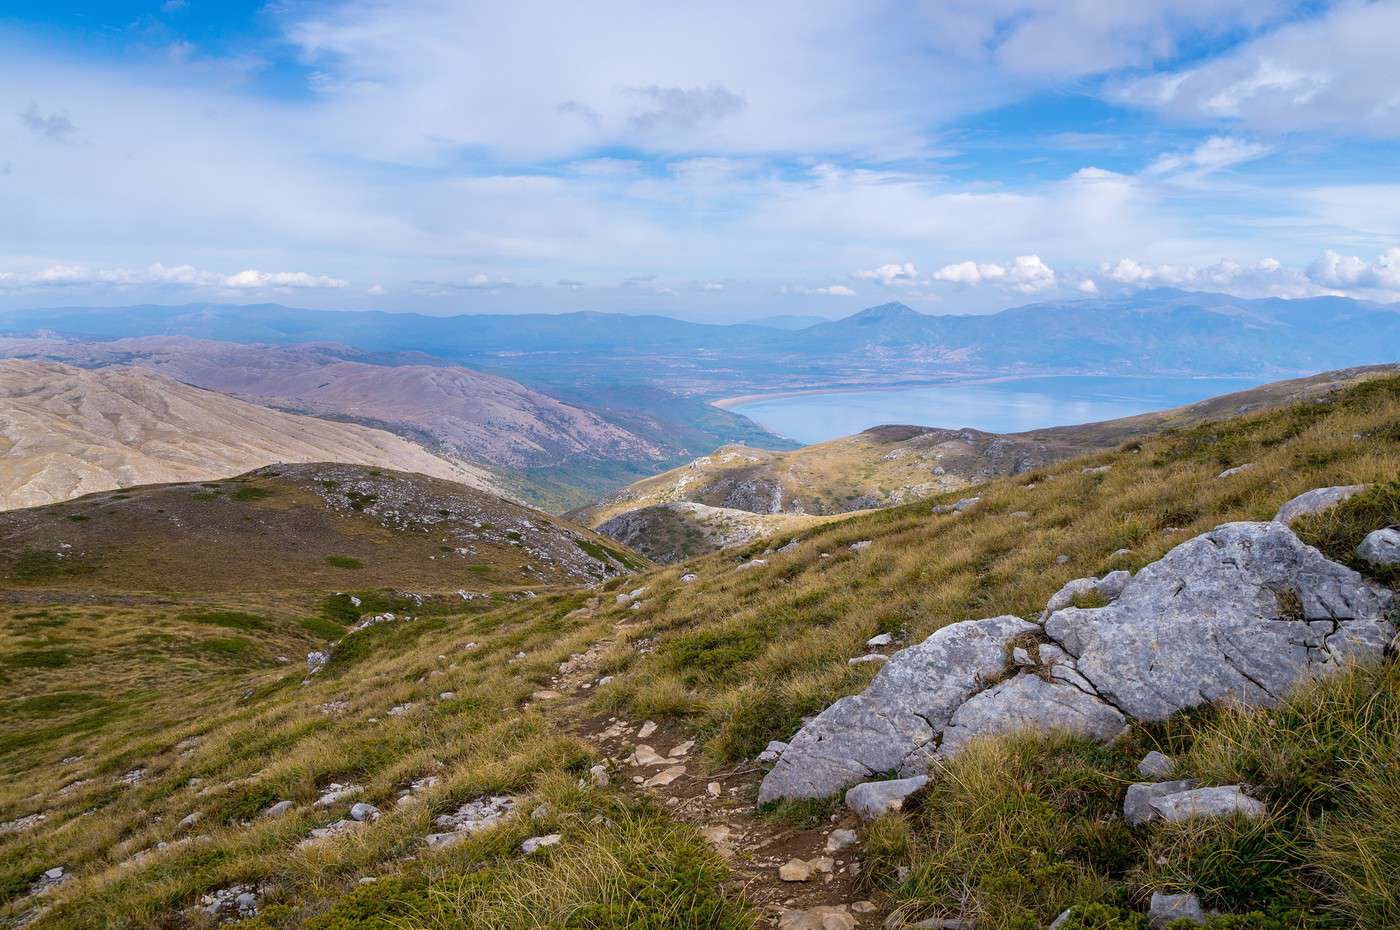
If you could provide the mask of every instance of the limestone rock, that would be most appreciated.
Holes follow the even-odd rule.
[[[1400,564],[1400,530],[1392,528],[1384,528],[1369,533],[1363,540],[1356,551],[1358,557],[1372,564],[1380,566],[1392,566]]]
[[[378,808],[373,805],[364,802],[360,802],[353,805],[350,809],[349,814],[352,819],[359,822],[368,822],[378,820],[381,814]]]
[[[780,757],[788,748],[789,744],[778,740],[772,740],[767,745],[764,750],[760,752],[756,758],[757,762],[776,762]]]
[[[1184,822],[1189,820],[1227,817],[1239,814],[1249,818],[1262,817],[1266,811],[1263,803],[1244,794],[1238,785],[1218,787],[1204,787],[1156,796],[1148,800],[1148,805],[1156,815],[1169,822]]]
[[[1148,778],[1166,778],[1173,773],[1175,766],[1174,760],[1160,752],[1154,750],[1147,753],[1136,767],[1138,774]]]
[[[562,835],[556,833],[528,838],[521,843],[521,851],[526,855],[532,855],[541,849],[556,845],[562,841]]]
[[[845,804],[862,819],[868,821],[901,809],[905,800],[928,784],[928,776],[920,775],[902,779],[868,782],[854,786],[847,791],[845,797]]]
[[[1256,467],[1255,463],[1246,463],[1241,465],[1226,469],[1216,476],[1217,480],[1226,479],[1250,470]]]
[[[777,930],[855,930],[857,925],[856,920],[846,908],[842,907],[821,905],[804,910],[785,909],[778,915]]]
[[[892,655],[863,693],[838,700],[800,730],[760,786],[759,803],[785,798],[804,799],[825,797],[877,774],[893,771],[909,774],[923,771],[934,747],[930,745],[956,709],[989,680],[1005,672],[1007,643],[1016,636],[1036,629],[1035,625],[1011,615],[951,624],[934,633],[923,642]]]
[[[313,650],[307,654],[307,661],[308,675],[314,675],[320,672],[326,665],[329,661],[329,654],[323,651],[317,650]]]
[[[1077,670],[1101,696],[1127,715],[1145,720],[1161,720],[1180,710],[1230,697],[1253,703],[1273,703],[1300,679],[1335,666],[1345,656],[1380,655],[1391,633],[1384,618],[1391,594],[1303,543],[1282,523],[1228,523],[1178,546],[1131,578],[1115,602],[1103,608],[1064,608],[1050,615],[1044,631],[1076,658]]]
[[[294,802],[290,800],[282,800],[271,805],[262,812],[262,816],[272,818],[280,817],[289,811],[294,807]]]
[[[780,880],[786,882],[807,882],[811,877],[814,870],[810,863],[801,859],[793,858],[780,866],[778,872]]]
[[[1368,485],[1350,485],[1314,489],[1298,496],[1285,503],[1274,517],[1275,521],[1288,525],[1300,517],[1319,513],[1330,509],[1367,489]]]
[[[1062,731],[1090,737],[1106,743],[1127,728],[1127,721],[1119,711],[1095,695],[1079,675],[1068,667],[1057,667],[1048,679],[1031,672],[1023,672],[971,697],[954,712],[943,732],[938,754],[945,756],[955,755],[974,739],[1026,730],[1039,732]]]
[[[828,835],[825,846],[825,852],[832,854],[842,851],[858,842],[856,831],[849,829],[835,829]]]
[[[1187,920],[1198,925],[1204,925],[1206,921],[1199,899],[1195,894],[1186,893],[1176,894],[1166,894],[1153,892],[1149,908],[1149,925],[1155,930],[1161,930],[1175,921]]]
[[[1129,825],[1138,826],[1152,819],[1155,814],[1150,802],[1160,797],[1189,790],[1197,786],[1198,782],[1192,779],[1156,783],[1139,783],[1130,785],[1126,792],[1124,804],[1124,817]]]
[[[1124,570],[1118,570],[1105,575],[1102,579],[1090,578],[1075,579],[1067,583],[1048,600],[1046,607],[1046,611],[1053,612],[1070,606],[1076,597],[1091,596],[1098,596],[1110,602],[1118,597],[1131,579],[1131,574]]]
[[[876,635],[867,640],[866,645],[867,648],[879,648],[891,645],[895,639],[891,633],[885,632]]]

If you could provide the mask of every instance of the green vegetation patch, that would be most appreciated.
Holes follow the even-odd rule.
[[[0,659],[7,667],[36,669],[47,668],[62,668],[72,664],[75,655],[71,650],[50,648],[44,649],[24,650],[12,653]]]
[[[325,558],[326,563],[334,567],[345,569],[359,569],[363,567],[363,563],[360,559],[353,557],[341,555],[332,555]]]
[[[182,615],[182,619],[201,624],[245,631],[270,631],[276,627],[270,619],[261,616],[237,611],[202,611]]]
[[[273,495],[273,491],[268,488],[252,485],[239,487],[230,496],[233,501],[246,502],[263,500]]]
[[[298,621],[298,625],[303,629],[319,637],[329,640],[336,640],[344,634],[345,627],[333,620],[322,617],[310,617]]]
[[[1389,526],[1400,526],[1400,477],[1391,481],[1378,484],[1335,507],[1323,512],[1298,519],[1292,528],[1303,540],[1316,547],[1330,558],[1395,586],[1400,586],[1400,566],[1377,566],[1359,559],[1355,551],[1365,536],[1373,530]]]
[[[14,580],[23,583],[32,583],[79,576],[92,573],[96,568],[91,562],[74,554],[31,549],[23,552],[17,558],[11,571]]]

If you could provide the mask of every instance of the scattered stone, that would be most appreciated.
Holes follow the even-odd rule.
[[[737,566],[737,570],[742,570],[749,569],[766,565],[767,561],[763,559],[755,558],[747,562]]]
[[[628,763],[639,766],[650,766],[667,764],[670,760],[656,752],[652,746],[645,744],[639,744],[629,758]]]
[[[121,783],[129,786],[133,786],[143,781],[147,774],[147,769],[143,768],[139,768],[130,771],[122,775],[118,780]]]
[[[850,545],[849,548],[854,552],[860,553],[872,545],[872,540],[860,540]]]
[[[867,648],[882,648],[891,645],[894,641],[894,636],[890,633],[886,632],[875,635],[866,641]]]
[[[648,779],[643,783],[643,787],[651,788],[669,785],[686,772],[686,766],[678,764],[667,768]]]
[[[298,843],[298,849],[308,848],[353,831],[363,828],[367,824],[349,819],[340,819],[328,825],[310,830],[308,836]]]
[[[290,800],[282,800],[271,805],[262,812],[262,816],[270,818],[275,818],[283,816],[295,806],[294,802]]]
[[[1110,559],[1115,560],[1126,557],[1132,554],[1133,550],[1129,548],[1120,548],[1110,554]]]
[[[606,788],[609,784],[609,777],[606,766],[601,764],[597,764],[589,768],[589,774],[592,785],[598,788]]]
[[[1196,819],[1210,819],[1240,815],[1252,819],[1262,817],[1265,813],[1265,807],[1263,803],[1244,794],[1238,785],[1197,788],[1153,797],[1148,803],[1153,812],[1168,822],[1183,822]]]
[[[1055,559],[1057,565],[1066,565],[1070,560],[1070,555],[1061,553]]]
[[[308,676],[315,675],[324,669],[329,661],[330,657],[328,653],[320,650],[314,650],[307,653],[307,660]]]
[[[532,822],[541,822],[552,814],[552,809],[550,805],[546,803],[541,803],[531,810],[529,816]]]
[[[253,917],[258,911],[258,887],[250,884],[237,884],[201,895],[199,909],[222,922],[231,922]]]
[[[1372,564],[1380,566],[1389,566],[1400,565],[1400,530],[1392,528],[1384,528],[1369,533],[1363,540],[1356,551],[1358,557]]]
[[[71,874],[67,872],[65,867],[57,866],[45,870],[31,885],[29,891],[30,895],[42,895],[72,878]]]
[[[1087,467],[1082,469],[1082,474],[1087,475],[1096,475],[1106,473],[1112,469],[1112,465],[1104,465],[1093,467]]]
[[[655,722],[648,720],[641,725],[637,735],[639,739],[645,739],[655,732],[658,726]]]
[[[828,835],[825,845],[825,852],[832,854],[839,852],[857,843],[858,839],[856,832],[851,829],[835,829]]]
[[[14,833],[21,832],[39,824],[47,819],[47,813],[41,812],[28,815],[9,821],[0,823],[0,834]]]
[[[730,838],[732,832],[729,826],[722,824],[712,824],[702,827],[699,831],[702,837],[712,844],[726,858],[731,857],[734,853]]]
[[[531,694],[531,699],[537,701],[546,701],[558,699],[563,695],[559,692],[554,690],[544,689],[535,691]]]
[[[856,665],[872,663],[882,663],[887,661],[889,657],[879,653],[871,653],[847,659],[848,665]]]
[[[202,819],[203,813],[199,811],[194,811],[182,818],[177,824],[177,829],[182,830],[186,830],[192,827]]]
[[[336,716],[347,710],[349,706],[348,702],[343,700],[338,700],[321,704],[318,707],[320,712],[327,715]]]
[[[721,796],[723,788],[719,782],[710,782],[707,786],[707,793],[713,798],[717,798]]]
[[[1073,908],[1062,911],[1049,926],[1048,930],[1061,930],[1069,921],[1073,915]]]
[[[371,822],[376,821],[380,818],[381,814],[380,810],[375,806],[365,802],[358,802],[351,806],[349,813],[351,818],[358,822]]]
[[[1225,479],[1248,471],[1256,467],[1255,463],[1246,463],[1241,465],[1226,469],[1216,476],[1217,480]]]
[[[845,795],[845,805],[863,820],[868,821],[901,809],[906,798],[923,788],[928,782],[928,776],[920,775],[907,778],[863,783],[850,788]]]
[[[402,716],[415,706],[412,702],[407,702],[391,707],[386,714],[393,717]]]
[[[454,700],[457,696],[455,691],[449,691],[440,692],[439,699],[443,701],[447,701]]]
[[[1367,489],[1369,485],[1350,485],[1314,489],[1297,496],[1284,504],[1274,517],[1274,521],[1289,525],[1300,517],[1320,513],[1332,508]]]
[[[520,848],[525,855],[531,855],[544,848],[556,845],[563,839],[561,834],[556,833],[546,835],[531,837],[523,841]]]
[[[1186,920],[1198,925],[1204,925],[1206,921],[1199,899],[1195,894],[1188,893],[1174,894],[1166,894],[1153,892],[1148,913],[1150,927],[1154,930],[1162,930],[1175,921]]]
[[[1138,826],[1152,819],[1155,814],[1150,803],[1155,799],[1170,794],[1189,790],[1196,787],[1199,783],[1193,779],[1180,780],[1155,783],[1137,783],[1129,786],[1125,795],[1123,811],[1126,822],[1132,826]]]
[[[337,783],[333,782],[326,786],[322,794],[313,805],[317,808],[328,808],[341,801],[363,792],[363,787],[358,785]]]
[[[778,914],[777,930],[855,930],[857,924],[856,920],[844,907],[822,905],[803,910],[784,909]]]
[[[1174,759],[1154,750],[1147,753],[1137,766],[1137,772],[1141,775],[1148,778],[1166,778],[1172,774],[1175,768]]]
[[[767,745],[764,750],[759,753],[755,760],[761,763],[777,762],[783,753],[789,748],[789,744],[778,740],[772,740]]]
[[[681,743],[671,749],[667,755],[673,758],[681,758],[687,756],[695,744],[695,740],[689,740]]]
[[[430,847],[442,847],[454,845],[474,833],[494,827],[513,811],[517,803],[514,798],[507,796],[490,796],[467,802],[454,813],[440,815],[433,819],[434,825],[445,831],[426,835],[425,840]]]
[[[786,863],[779,867],[778,874],[781,881],[788,882],[805,882],[810,879],[814,870],[810,863],[802,859],[792,858]]]
[[[853,902],[850,906],[852,912],[860,914],[873,913],[878,909],[876,904],[873,901],[865,900]]]
[[[88,785],[93,783],[94,779],[89,778],[76,780],[65,785],[58,790],[57,794],[61,797],[67,796],[80,790]]]
[[[1008,516],[1014,519],[1024,520],[1029,519],[1030,515],[1029,511],[1019,510],[1008,513]]]
[[[689,584],[695,582],[699,577],[693,573],[686,573],[679,578],[682,583]]]

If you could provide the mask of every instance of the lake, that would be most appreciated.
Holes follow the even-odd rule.
[[[856,433],[877,425],[900,424],[954,428],[968,427],[1000,433],[1107,420],[1173,407],[1266,383],[1258,380],[1213,378],[1147,378],[1067,376],[1026,378],[987,384],[947,383],[865,390],[848,390],[753,399],[727,408],[750,418],[776,433],[802,443],[813,443]]]

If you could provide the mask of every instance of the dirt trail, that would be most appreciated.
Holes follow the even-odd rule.
[[[754,799],[766,766],[750,762],[717,769],[706,766],[692,737],[679,726],[596,714],[587,703],[599,679],[599,666],[614,641],[601,640],[563,664],[547,690],[536,693],[536,704],[563,728],[592,744],[604,759],[610,779],[651,797],[680,821],[695,825],[731,865],[734,889],[757,908],[769,925],[785,930],[851,930],[881,927],[887,909],[865,895],[857,885],[860,846],[848,832],[857,830],[855,816],[843,811],[823,823],[802,827],[758,813]],[[795,859],[806,865],[811,874],[803,881],[783,880],[778,873]]]

